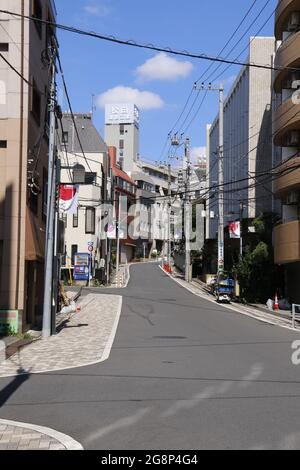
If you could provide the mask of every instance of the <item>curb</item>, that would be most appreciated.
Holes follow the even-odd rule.
[[[291,326],[285,325],[281,325],[277,323],[276,323],[270,319],[270,320],[267,319],[246,311],[242,311],[237,308],[228,305],[222,304],[221,306],[227,309],[240,314],[254,319],[258,321],[282,328],[287,329],[296,333],[297,331],[299,334],[299,329],[295,329]],[[216,305],[216,304],[215,300],[213,300],[205,296],[200,293],[196,293],[191,289],[189,287],[182,284],[175,278],[171,275],[165,271],[163,269],[160,265],[159,268],[165,274],[169,277],[180,286],[183,288],[187,290],[194,295],[210,302]]]
[[[56,440],[62,444],[67,450],[71,451],[80,450],[84,450],[83,446],[68,435],[64,434],[53,429],[37,425],[33,425],[31,424],[12,421],[8,420],[0,419],[0,424],[16,427],[19,427],[35,431],[41,434],[43,434]]]

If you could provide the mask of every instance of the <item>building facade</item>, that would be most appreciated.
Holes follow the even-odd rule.
[[[62,184],[70,184],[73,180],[72,168],[76,165],[82,165],[85,170],[85,184],[79,186],[79,195],[77,212],[73,214],[67,214],[63,215],[65,226],[65,251],[64,268],[74,268],[74,257],[76,253],[89,253],[89,248],[93,248],[92,254],[94,273],[100,265],[101,259],[107,259],[106,246],[101,235],[101,227],[102,205],[111,199],[110,186],[110,170],[108,154],[108,149],[93,123],[91,114],[75,114],[74,119],[77,129],[76,133],[72,117],[66,113],[62,119],[62,128],[60,132],[60,150],[59,154],[62,167],[61,180]],[[77,131],[80,139],[80,143],[78,140]]]
[[[108,146],[115,147],[117,150],[117,162],[124,171],[129,173],[133,171],[134,164],[139,158],[139,126],[140,120],[138,108],[132,104],[113,104],[111,105],[106,105],[105,112],[105,141]]]
[[[272,113],[271,109],[272,99],[272,75],[271,70],[251,67],[243,67],[235,81],[224,103],[224,184],[224,202],[225,224],[240,217],[240,201],[244,204],[243,218],[251,220],[263,212],[272,211],[271,183],[264,185],[258,185],[255,179],[247,181],[252,175],[272,169],[272,145],[271,141],[272,125]],[[216,185],[216,189],[211,191],[207,207],[208,214],[207,237],[213,239],[217,237],[218,227],[218,164],[219,142],[219,119],[218,116],[208,129],[207,156],[207,185],[211,188]],[[249,52],[249,62],[264,64],[271,66],[275,47],[275,38],[257,37],[250,39]],[[244,184],[238,181],[244,179]]]
[[[23,18],[0,14],[0,43],[1,53],[12,66],[19,71],[24,80],[2,59],[0,59],[0,235],[0,322],[17,322],[20,330],[38,323],[42,318],[44,266],[45,227],[47,206],[48,134],[48,102],[50,81],[49,66],[49,46],[52,50],[55,33],[49,26]],[[46,20],[55,21],[56,13],[54,2],[49,0],[3,0],[0,7],[14,12]]]
[[[274,163],[277,175],[274,184],[274,190],[277,200],[281,202],[280,223],[275,227],[274,236],[275,262],[280,265],[284,266],[286,291],[285,295],[295,302],[300,302],[299,284],[300,272],[300,159],[299,151],[300,143],[300,113],[299,86],[300,74],[297,70],[300,64],[300,0],[281,0],[277,6],[275,22],[275,34],[277,42],[277,47],[275,59],[275,67],[282,70],[274,71],[274,95],[275,93],[273,120],[274,150]]]
[[[168,251],[168,239],[170,235],[172,243],[174,241],[173,230],[169,231],[168,226],[169,208],[168,204],[169,178],[169,171],[167,165],[157,165],[153,162],[148,162],[141,160],[134,165],[134,170],[131,175],[137,186],[137,201],[139,205],[140,229],[141,238],[138,243],[138,248],[140,256],[150,257],[154,250],[166,255]],[[172,168],[170,176],[170,182],[172,205],[176,204],[174,197],[178,190],[177,182],[178,180],[178,172]]]
[[[134,222],[135,214],[133,211],[136,201],[136,186],[134,181],[126,172],[122,170],[120,166],[117,162],[117,149],[114,147],[108,147],[112,179],[112,200],[114,208],[115,229],[111,237],[110,242],[112,257],[116,259],[118,250],[117,249],[117,233],[119,238],[119,263],[126,264],[133,260],[136,254],[136,249],[137,243],[135,237],[130,236],[131,232],[129,226]],[[124,208],[123,201],[125,201],[126,205]]]

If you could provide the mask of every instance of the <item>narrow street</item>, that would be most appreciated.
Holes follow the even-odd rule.
[[[88,449],[206,449],[210,448],[233,449],[273,448],[292,449],[300,447],[300,414],[298,402],[300,398],[300,368],[291,363],[292,341],[300,339],[298,334],[235,313],[193,295],[176,284],[154,264],[132,266],[130,283],[126,289],[109,291],[123,296],[123,307],[118,330],[109,359],[98,365],[54,373],[0,379],[0,418],[50,427],[71,436]]]

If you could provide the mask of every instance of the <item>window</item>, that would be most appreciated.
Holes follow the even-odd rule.
[[[32,113],[35,119],[38,126],[40,126],[41,106],[41,94],[38,89],[35,81],[33,78],[32,83],[32,90],[31,109]]]
[[[77,207],[77,211],[74,215],[73,213],[73,228],[78,228],[79,220],[79,212]]]
[[[9,44],[7,43],[0,43],[0,52],[8,52],[9,50]]]
[[[38,20],[42,20],[43,19],[42,10],[42,6],[40,0],[32,0],[32,16]],[[41,39],[42,35],[42,23],[39,21],[34,21],[35,26],[40,39]]]
[[[119,146],[120,150],[123,150],[124,148],[124,140],[120,140],[119,142]]]
[[[124,135],[124,132],[125,128],[124,124],[121,124],[120,127],[120,135]]]
[[[97,175],[97,173],[86,172],[85,175],[85,184],[90,185],[92,185],[96,183]]]
[[[78,245],[72,245],[71,248],[71,262],[72,266],[74,266],[75,258],[75,254],[79,253],[78,252]]]
[[[95,234],[95,208],[89,207],[91,208],[86,208],[85,234]]]
[[[5,140],[0,140],[0,149],[6,149],[7,147],[7,141]]]
[[[69,140],[69,132],[65,131],[63,131],[62,140],[62,141],[64,144],[68,144]]]
[[[29,206],[31,210],[34,214],[37,214],[38,210],[38,195],[37,193],[33,193],[33,192],[30,188],[29,201]]]

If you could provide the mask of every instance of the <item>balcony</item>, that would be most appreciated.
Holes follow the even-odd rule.
[[[277,171],[286,170],[286,173],[279,178],[275,180],[274,185],[274,193],[285,193],[297,188],[300,189],[300,156],[298,156],[286,162],[283,162],[281,166]],[[299,168],[292,169],[293,167],[297,167],[299,164]]]
[[[299,11],[300,9],[300,0],[282,0],[278,2],[278,4],[275,16],[275,33],[277,41],[282,39],[282,33],[289,17],[293,11]]]
[[[299,220],[280,225],[276,227],[275,226],[274,235],[275,263],[278,264],[286,264],[295,262],[300,261],[300,222]]]
[[[281,67],[285,68],[288,67],[292,67],[299,68],[300,64],[300,31],[292,35],[285,41],[282,44],[279,48],[276,54],[275,61],[275,67]],[[282,82],[286,79],[289,72],[286,70],[281,70],[276,72],[274,84],[274,88],[277,93],[281,92],[282,86]]]
[[[274,140],[274,144],[280,146],[284,146],[284,138],[289,131],[296,130],[300,130],[300,104],[293,104],[292,99],[285,101],[281,106],[280,105],[274,113],[273,124]]]

